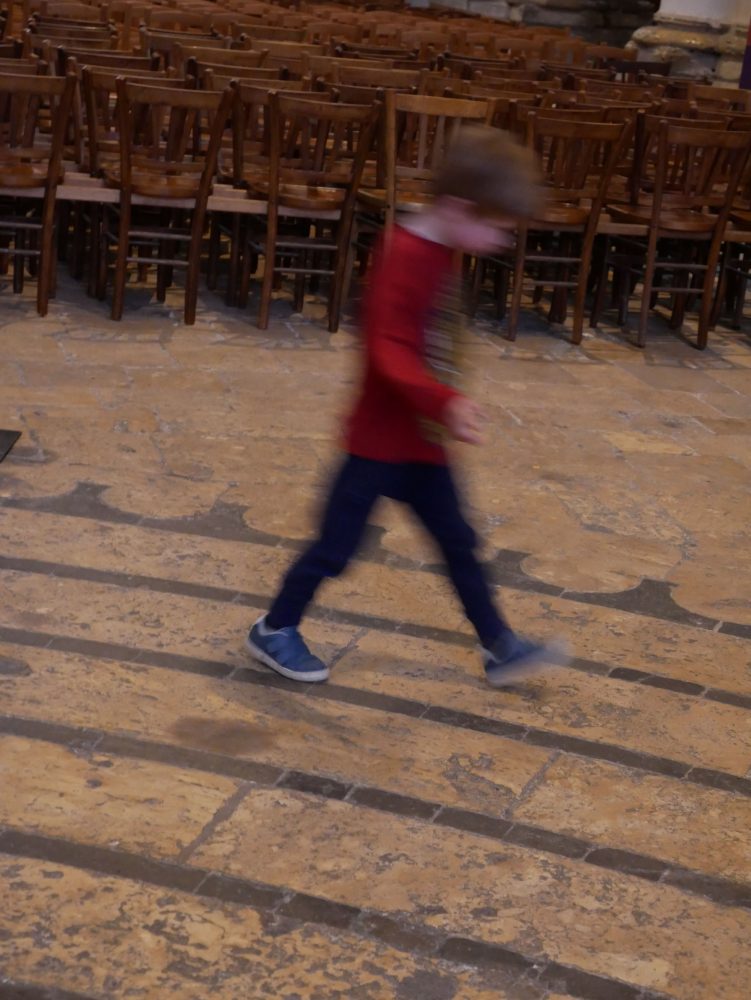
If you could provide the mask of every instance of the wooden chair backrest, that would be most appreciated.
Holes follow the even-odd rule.
[[[61,46],[56,49],[56,62],[58,75],[63,75],[69,60],[73,59],[78,66],[95,66],[133,72],[153,70],[158,69],[158,56],[137,56],[115,51],[72,48]]]
[[[0,75],[0,184],[12,187],[29,185],[22,178],[31,174],[35,164],[46,164],[45,197],[52,197],[60,177],[65,139],[68,130],[76,81],[74,75],[58,77],[7,73]],[[51,137],[46,135],[51,121]]]
[[[276,92],[271,93],[269,193],[269,214],[275,213],[282,198],[282,184],[302,185],[309,190],[317,186],[344,189],[341,211],[342,223],[347,225],[353,215],[355,198],[367,157],[372,147],[380,107],[342,104]]]
[[[386,224],[393,222],[396,211],[397,193],[400,183],[428,182],[441,162],[448,147],[462,124],[469,122],[489,123],[495,109],[488,101],[480,99],[434,97],[422,95],[412,95],[386,90],[383,153],[383,171],[386,189]]]
[[[739,89],[692,84],[689,97],[701,106],[724,108],[743,112],[751,110],[751,92]]]
[[[336,74],[350,68],[361,69],[389,70],[393,68],[393,60],[378,61],[374,60],[347,59],[342,57],[336,57],[329,55],[314,55],[306,53],[302,60],[302,66],[304,73],[317,77],[328,78],[336,78]]]
[[[196,204],[197,210],[205,206],[216,170],[217,158],[232,107],[233,95],[230,90],[220,93],[131,82],[119,77],[117,81],[117,92],[120,141],[120,174],[121,190],[126,198],[131,196],[133,170],[164,176],[174,176],[180,173],[201,175]]]
[[[267,54],[265,50],[237,49],[197,46],[181,42],[173,48],[173,56],[175,64],[178,68],[183,67],[192,58],[201,64],[213,64],[241,69],[256,69],[263,66]]]
[[[591,211],[596,219],[602,207],[614,170],[622,158],[633,132],[633,124],[607,123],[573,120],[567,117],[567,112],[552,113],[539,109],[529,114],[527,121],[527,143],[535,152],[538,157],[550,198],[555,201],[578,204],[583,201],[591,202]]]

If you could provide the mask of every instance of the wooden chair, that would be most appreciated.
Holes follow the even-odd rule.
[[[219,164],[218,179],[237,188],[251,189],[268,179],[270,164],[270,98],[271,90],[302,94],[311,92],[311,78],[300,80],[278,79],[270,82],[236,75],[231,82],[233,92],[232,129],[232,147],[229,166]],[[247,303],[251,269],[256,260],[248,260],[242,251],[247,244],[248,220],[238,213],[231,214],[228,221],[221,213],[212,213],[207,283],[210,289],[216,288],[218,281],[218,268],[222,238],[226,237],[229,244],[229,253],[226,304],[244,307]],[[330,99],[320,95],[321,100]]]
[[[408,49],[374,46],[351,43],[343,43],[337,47],[336,53],[344,58],[361,58],[375,60],[387,59],[392,60],[405,60],[410,61],[417,55],[414,50]]]
[[[586,61],[587,43],[583,40],[560,36],[552,36],[542,44],[542,54],[545,60],[574,66],[585,65]]]
[[[190,59],[186,65],[186,74],[193,77],[196,81],[199,89],[212,90],[222,90],[231,85],[233,80],[244,81],[252,85],[272,87],[279,82],[284,80],[284,71],[279,68],[249,68],[228,66],[220,63],[199,63]]]
[[[118,105],[118,79],[122,78],[132,82],[159,87],[172,87],[183,86],[172,71],[160,70],[132,70],[88,65],[81,68],[81,87],[85,109],[86,153],[77,163],[94,177],[103,177],[106,171],[116,169],[120,156],[121,141]]]
[[[476,73],[480,72],[492,75],[503,76],[509,71],[517,68],[517,63],[510,59],[493,59],[470,57],[451,53],[447,53],[435,60],[438,69],[446,68],[450,75],[469,80],[474,79]]]
[[[30,21],[26,31],[38,41],[45,40],[71,43],[81,46],[116,48],[117,42],[117,33],[111,25],[102,24],[97,26],[82,24],[66,24],[60,21],[53,20],[41,22]]]
[[[661,77],[666,77],[670,75],[672,67],[672,62],[652,60],[653,61],[614,58],[606,60],[606,65],[615,73],[615,78],[624,82],[639,83],[644,78],[650,75]]]
[[[730,110],[741,112],[751,111],[751,91],[734,88],[726,88],[693,83],[690,88],[690,99],[696,102],[701,112],[703,108],[709,109]]]
[[[24,23],[33,18],[69,20],[106,20],[108,16],[107,5],[97,6],[93,4],[85,3],[67,2],[63,0],[22,0],[21,7],[21,16]]]
[[[185,34],[211,34],[214,27],[214,16],[212,12],[207,11],[187,11],[176,8],[159,8],[147,5],[144,12],[143,21],[146,27],[150,29],[160,31],[179,32]]]
[[[626,63],[635,63],[637,56],[636,49],[629,49],[621,47],[602,44],[588,44],[586,48],[586,61],[588,65],[595,67],[605,67],[610,68],[610,64],[616,60],[619,64]]]
[[[714,128],[696,128],[692,122],[673,123],[659,119],[655,125],[657,133],[657,157],[653,173],[644,166],[645,158],[641,153],[636,164],[637,179],[634,184],[631,204],[607,206],[613,221],[644,227],[642,239],[613,238],[604,259],[592,316],[593,325],[597,323],[603,305],[605,281],[610,267],[614,268],[614,279],[626,269],[629,274],[641,276],[643,282],[637,344],[644,347],[649,311],[655,306],[659,293],[667,291],[673,298],[671,326],[680,327],[688,297],[700,299],[697,345],[701,350],[706,347],[711,316],[714,285],[722,242],[735,195],[751,149],[751,136],[746,132],[729,132]],[[621,283],[621,297],[627,296],[634,282]],[[672,284],[663,284],[661,278],[673,275]]]
[[[362,40],[364,29],[362,25],[357,23],[347,24],[337,21],[321,20],[309,21],[305,28],[306,40],[311,42],[325,45],[330,49],[339,43],[344,42],[358,43]]]
[[[48,54],[60,45],[68,45],[75,48],[94,49],[108,51],[112,51],[116,49],[117,38],[116,34],[101,33],[73,34],[65,30],[58,32],[33,33],[29,29],[25,29],[22,34],[23,54],[28,55],[35,54],[49,61]]]
[[[267,41],[315,44],[317,48],[322,44],[312,39],[306,42],[308,32],[302,27],[283,27],[272,25],[258,24],[251,27],[242,24],[234,26],[232,34],[237,38],[242,36],[251,42],[251,47],[256,47],[256,43],[261,42],[260,47],[264,47],[263,43]]]
[[[632,101],[649,106],[662,96],[664,89],[664,83],[657,86],[650,86],[626,84],[614,81],[610,82],[598,80],[582,79],[580,83],[580,90],[588,96],[603,97],[615,100]]]
[[[11,199],[0,216],[0,237],[13,244],[12,255],[14,262],[14,291],[23,290],[24,261],[31,260],[37,264],[37,312],[44,317],[55,283],[55,207],[57,187],[64,175],[62,159],[65,138],[76,82],[72,75],[64,78],[18,74],[0,74],[0,138],[0,200]],[[47,126],[47,115],[51,115],[51,136],[43,133]]]
[[[313,92],[328,95],[332,102],[348,104],[370,105],[376,103],[383,104],[385,97],[385,90],[381,87],[370,87],[337,83],[333,83],[329,81],[316,81]]]
[[[363,207],[383,217],[383,221],[387,226],[393,224],[397,211],[419,211],[430,197],[430,184],[435,170],[442,160],[448,145],[461,125],[471,121],[489,123],[493,110],[487,100],[435,97],[405,94],[387,90],[385,104],[383,159],[383,187],[363,187],[360,192],[360,202]]]
[[[0,73],[10,74],[35,75],[40,75],[45,73],[48,65],[43,61],[35,57],[26,59],[20,58],[0,58]]]
[[[26,26],[39,33],[43,33],[48,27],[51,31],[57,28],[69,28],[73,34],[81,30],[105,31],[110,32],[115,29],[108,21],[105,8],[98,9],[89,7],[89,14],[101,13],[98,18],[69,18],[54,15],[54,7],[49,15],[35,15],[29,19]]]
[[[23,42],[19,39],[9,39],[0,42],[0,58],[7,59],[21,58],[24,54],[24,47]]]
[[[350,69],[362,70],[366,69],[380,71],[392,70],[394,66],[394,60],[382,60],[384,61],[349,59],[327,55],[314,55],[305,53],[301,61],[301,75],[334,80],[340,78],[339,74]],[[409,72],[416,72],[413,67]]]
[[[223,51],[230,48],[231,40],[229,36],[216,36],[209,34],[205,34],[160,31],[152,30],[143,26],[139,29],[140,51],[142,55],[158,55],[164,69],[175,64],[176,57],[175,52],[183,51],[185,46],[197,46]]]
[[[139,56],[117,51],[73,48],[64,45],[56,47],[53,64],[56,68],[57,75],[64,75],[70,60],[74,60],[78,67],[94,66],[115,71],[130,72],[146,72],[158,69],[159,61],[157,56]]]
[[[217,47],[208,47],[180,42],[172,46],[172,62],[176,69],[182,72],[189,61],[194,60],[200,64],[218,64],[224,67],[233,68],[240,70],[260,68],[264,66],[267,50],[232,49]]]
[[[335,331],[338,327],[350,256],[350,243],[357,189],[373,139],[379,108],[338,104],[288,93],[272,92],[270,96],[270,158],[268,179],[251,183],[249,193],[256,197],[268,197],[268,209],[263,230],[249,242],[249,249],[256,255],[264,254],[265,263],[258,319],[259,328],[265,329],[268,325],[271,297],[275,276],[282,273],[295,275],[295,305],[301,308],[305,275],[330,276],[328,330]]]
[[[710,330],[714,329],[721,318],[724,309],[730,316],[730,326],[735,329],[740,328],[746,302],[746,293],[751,270],[751,159],[746,166],[730,211],[723,240],[719,276],[710,319]]]
[[[332,82],[342,84],[354,86],[379,87],[405,91],[420,91],[424,80],[429,72],[422,70],[399,70],[362,66],[343,65],[348,61],[337,59],[332,59],[330,65],[331,69],[330,78]],[[442,81],[447,79],[444,74],[440,74]]]
[[[539,217],[519,223],[513,267],[513,285],[507,335],[508,339],[515,340],[524,286],[531,285],[537,292],[547,287],[551,289],[550,321],[562,322],[565,318],[569,292],[574,292],[572,342],[578,344],[582,340],[585,296],[595,236],[611,176],[631,138],[632,128],[628,125],[574,121],[562,116],[547,117],[542,110],[528,117],[527,142],[539,155],[548,194],[548,202]],[[505,284],[500,291],[505,298]],[[503,260],[500,265],[511,269]]]
[[[151,259],[139,251],[157,251],[157,299],[163,302],[173,267],[186,268],[184,320],[189,326],[195,319],[201,252],[208,200],[216,170],[217,159],[225,128],[232,112],[233,92],[218,93],[126,82],[118,79],[118,108],[121,138],[119,167],[104,171],[108,182],[120,190],[119,219],[107,211],[100,258],[105,267],[110,248],[115,250],[112,319],[121,319],[128,263],[145,264]],[[177,257],[177,247],[186,246],[186,257]],[[183,225],[184,213],[191,212],[190,226]],[[149,206],[146,213],[138,206]]]

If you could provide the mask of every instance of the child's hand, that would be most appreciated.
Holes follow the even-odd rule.
[[[463,396],[456,396],[449,401],[444,412],[444,422],[452,437],[461,442],[476,445],[482,444],[484,440],[483,428],[486,419],[482,408],[475,402]]]

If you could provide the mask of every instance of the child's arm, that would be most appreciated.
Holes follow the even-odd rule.
[[[442,383],[433,376],[425,362],[421,324],[423,319],[415,310],[415,277],[401,254],[387,254],[376,269],[369,292],[365,319],[370,360],[375,369],[411,407],[417,414],[435,422],[445,423],[445,411],[449,401],[462,396],[455,389]]]
[[[478,445],[484,442],[483,428],[485,423],[485,415],[480,405],[464,396],[458,395],[449,401],[444,410],[443,422],[453,438],[461,442],[474,445]]]

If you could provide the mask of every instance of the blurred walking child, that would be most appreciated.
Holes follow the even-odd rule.
[[[536,643],[516,635],[496,606],[482,565],[476,557],[476,535],[464,516],[446,451],[446,438],[477,446],[482,442],[484,417],[480,407],[458,389],[461,318],[459,264],[462,252],[480,256],[511,246],[517,220],[532,216],[542,199],[534,156],[505,133],[488,127],[468,126],[460,131],[434,181],[433,199],[423,212],[405,219],[386,233],[376,257],[364,303],[365,362],[361,390],[346,430],[346,456],[329,493],[318,538],[289,570],[268,612],[252,626],[246,644],[254,657],[281,675],[300,681],[325,681],[330,669],[309,650],[297,627],[322,580],[340,575],[356,552],[375,502],[385,496],[409,505],[441,548],[451,580],[480,642],[486,678],[494,687],[511,683],[547,662],[560,661],[564,654],[560,648]]]

